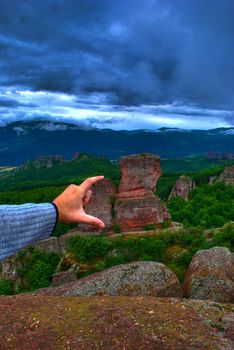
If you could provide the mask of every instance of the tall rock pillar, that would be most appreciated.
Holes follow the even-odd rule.
[[[122,231],[127,231],[143,229],[145,225],[152,224],[157,225],[170,218],[167,208],[161,202],[158,196],[154,194],[158,178],[161,176],[160,161],[160,157],[152,154],[146,154],[142,155],[133,155],[122,158],[119,163],[122,172],[122,176],[117,195],[115,209],[116,215],[115,219],[116,223],[120,225]]]

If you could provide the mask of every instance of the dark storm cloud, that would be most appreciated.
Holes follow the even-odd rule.
[[[53,0],[43,0],[39,1],[29,0],[0,0],[1,7],[0,18],[0,85],[5,86],[15,85],[38,90],[59,91],[78,95],[105,94],[107,103],[120,105],[163,104],[178,101],[184,104],[192,104],[206,108],[230,110],[234,108],[234,74],[233,59],[234,55],[232,18],[233,14],[233,0],[147,0],[143,1],[131,0]]]

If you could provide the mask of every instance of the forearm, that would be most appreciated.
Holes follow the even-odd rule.
[[[52,233],[55,227],[57,220],[57,214],[54,205],[50,203],[34,204],[28,203],[30,204],[16,205],[0,205],[0,260],[12,255],[29,244],[42,239],[48,238]]]

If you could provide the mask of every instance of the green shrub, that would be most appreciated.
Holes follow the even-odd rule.
[[[172,222],[169,221],[164,221],[161,223],[161,227],[165,229],[169,228],[170,227],[170,223]]]
[[[154,230],[156,229],[156,225],[152,224],[148,224],[144,226],[144,229],[145,231]]]
[[[0,295],[13,295],[14,293],[13,286],[13,282],[11,280],[7,279],[0,279]]]
[[[110,245],[110,244],[109,240],[105,237],[95,236],[90,236],[92,235],[87,236],[75,235],[77,236],[70,237],[68,240],[68,252],[73,253],[76,258],[81,262],[89,262],[96,258],[103,257],[108,252]]]
[[[226,225],[222,230],[222,231],[215,234],[212,240],[212,246],[224,246],[228,248],[233,251],[234,251],[234,225],[232,224],[228,224],[230,225]]]
[[[156,238],[152,236],[147,236],[135,241],[133,248],[134,251],[137,257],[141,257],[147,255],[152,257],[151,261],[152,260],[158,260],[162,259],[163,254],[165,247],[165,245],[163,241],[158,239],[154,239]]]
[[[102,262],[97,263],[95,266],[96,271],[99,271],[97,272],[105,270],[106,268],[105,262],[101,261]]]
[[[185,282],[184,281],[187,270],[187,266],[186,268],[185,266],[173,263],[169,263],[168,265],[167,263],[167,267],[171,269],[177,276],[180,282],[181,283]]]
[[[139,260],[142,261],[153,261],[154,260],[151,255],[147,254],[143,254],[145,255],[140,256]]]
[[[119,224],[115,224],[113,227],[113,230],[116,234],[121,233],[121,226]]]
[[[21,284],[18,291],[30,291],[34,290],[38,288],[48,287],[50,284],[52,275],[55,271],[61,257],[61,255],[55,252],[46,252],[39,249],[33,246],[29,246],[28,248],[22,251],[17,254],[17,261],[21,264],[18,264],[17,273],[21,279]]]
[[[119,253],[118,255],[114,256],[110,256],[106,257],[105,262],[105,264],[106,268],[113,267],[111,266],[123,264],[127,262],[126,259],[123,254]]]

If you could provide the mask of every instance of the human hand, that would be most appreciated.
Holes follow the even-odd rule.
[[[78,186],[73,184],[69,185],[60,195],[53,200],[53,202],[56,206],[58,210],[58,221],[63,222],[68,224],[75,223],[82,223],[86,224],[93,225],[101,229],[105,228],[105,224],[99,219],[90,215],[86,214],[84,209],[84,205],[88,204],[92,194],[92,192],[88,189],[97,182],[103,180],[105,176],[96,176],[94,177],[88,178],[82,183]]]

